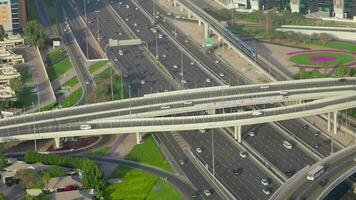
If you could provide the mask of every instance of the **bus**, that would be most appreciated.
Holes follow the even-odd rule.
[[[307,180],[313,181],[322,174],[324,173],[324,166],[318,165],[320,166],[318,166],[314,168],[309,172],[307,176]]]

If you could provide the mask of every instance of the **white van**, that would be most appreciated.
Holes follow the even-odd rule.
[[[207,131],[204,129],[200,129],[198,130],[202,133],[205,133]]]
[[[84,125],[80,125],[80,129],[83,130],[90,130],[92,128],[90,124],[82,124]]]
[[[279,94],[282,95],[287,95],[288,93],[288,91],[279,91]]]
[[[252,114],[254,116],[259,116],[263,114],[263,112],[261,111],[253,111]]]
[[[162,111],[164,109],[170,109],[170,106],[161,106]]]

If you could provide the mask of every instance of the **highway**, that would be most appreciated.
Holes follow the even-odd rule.
[[[322,160],[310,167],[304,169],[279,189],[279,191],[272,196],[271,200],[278,199],[285,199],[289,198],[294,199],[323,199],[332,189],[345,180],[350,176],[356,172],[356,168],[355,161],[352,160],[356,155],[356,144],[334,154],[333,155]],[[310,170],[318,166],[324,166],[326,171],[318,177],[316,177],[314,181],[307,180],[306,177]],[[324,184],[320,183],[323,179],[326,183]]]

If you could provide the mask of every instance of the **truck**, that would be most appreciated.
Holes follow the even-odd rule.
[[[317,166],[310,171],[307,176],[307,180],[313,181],[317,178],[324,173],[325,169],[324,166],[320,165],[318,166]]]

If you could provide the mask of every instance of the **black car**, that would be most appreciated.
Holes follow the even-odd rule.
[[[199,197],[199,193],[200,192],[196,191],[192,193],[191,196],[192,199],[195,199]]]
[[[233,169],[232,171],[235,176],[236,176],[240,175],[243,171],[243,168],[240,167],[240,168]]]
[[[292,170],[286,170],[285,173],[288,177],[292,177],[297,171],[294,169],[290,169]]]
[[[324,180],[319,181],[319,185],[320,187],[324,187],[327,183],[328,181],[326,179],[322,179]]]

